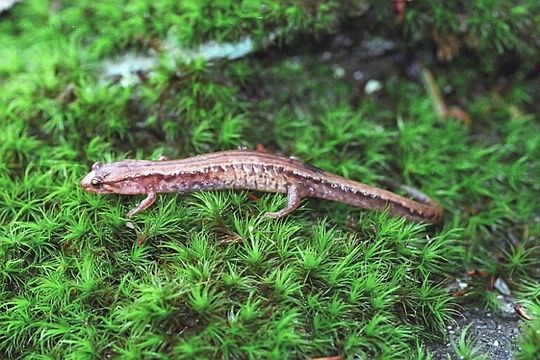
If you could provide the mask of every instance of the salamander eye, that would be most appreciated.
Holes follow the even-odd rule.
[[[99,189],[100,188],[101,188],[103,184],[101,180],[97,178],[93,178],[91,181],[92,186]]]

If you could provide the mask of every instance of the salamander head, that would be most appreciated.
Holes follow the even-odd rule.
[[[127,160],[109,164],[96,163],[92,166],[92,170],[81,180],[81,185],[84,190],[89,192],[101,194],[124,194],[128,195],[133,194],[143,194],[146,190],[143,181],[138,181],[135,170],[136,166],[131,166],[136,164],[136,160]]]

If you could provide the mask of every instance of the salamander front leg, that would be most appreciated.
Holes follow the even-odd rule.
[[[147,197],[141,201],[137,207],[128,212],[127,216],[128,218],[133,216],[136,214],[145,210],[155,203],[155,202],[157,198],[157,193],[152,189],[151,188],[148,192]]]
[[[273,218],[279,218],[288,214],[293,211],[297,209],[301,203],[302,197],[298,188],[298,186],[293,184],[288,187],[288,202],[286,207],[276,212],[266,212],[265,216]]]

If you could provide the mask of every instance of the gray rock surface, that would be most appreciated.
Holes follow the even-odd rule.
[[[452,343],[457,344],[463,330],[469,325],[471,325],[468,332],[475,341],[482,353],[487,355],[487,359],[494,360],[502,360],[515,359],[518,350],[517,341],[520,334],[519,324],[521,320],[516,316],[510,317],[502,317],[491,312],[485,309],[476,308],[462,312],[463,317],[457,319],[456,325],[448,326],[447,331],[447,340],[441,343],[431,344],[429,349],[433,356],[433,359],[447,359],[449,354],[452,359],[458,359],[453,348]]]

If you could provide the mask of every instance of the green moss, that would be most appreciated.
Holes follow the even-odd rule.
[[[126,50],[148,50],[170,37],[189,47],[208,40],[233,41],[249,35],[260,42],[279,29],[279,39],[295,44],[297,37],[331,33],[350,18],[372,19],[371,26],[386,24],[390,32],[395,31],[395,16],[390,6],[361,7],[351,14],[348,2],[223,2],[96,2],[82,1],[65,4],[25,1],[0,18],[0,82],[0,127],[0,358],[169,358],[299,358],[335,355],[387,358],[430,358],[424,344],[440,335],[460,307],[445,287],[447,278],[476,267],[506,278],[521,291],[518,297],[537,299],[539,213],[537,180],[540,176],[540,130],[533,100],[537,81],[524,75],[531,66],[526,63],[512,80],[508,91],[497,96],[474,88],[488,77],[465,59],[445,68],[435,68],[440,86],[453,91],[448,97],[467,108],[474,122],[471,128],[454,119],[439,119],[423,86],[393,74],[383,78],[384,92],[358,101],[356,85],[336,75],[332,66],[301,47],[294,58],[263,54],[234,61],[170,62],[166,53],[157,51],[160,64],[152,77],[132,86],[100,80],[102,58]],[[303,158],[320,168],[382,187],[386,178],[414,186],[441,201],[447,211],[444,227],[429,227],[331,202],[304,200],[300,210],[281,220],[265,219],[262,214],[282,207],[285,196],[231,191],[161,196],[157,204],[128,223],[124,215],[139,199],[83,193],[78,183],[92,162],[127,158],[177,157],[258,144]],[[471,31],[481,37],[480,55],[532,47],[534,39],[520,37],[526,10],[536,9],[528,2],[507,11],[509,4],[476,0],[468,12]],[[421,26],[415,35],[425,40],[430,26],[454,30],[459,5],[408,2],[406,26]],[[530,359],[538,345],[534,321],[525,326],[521,357]],[[494,299],[479,283],[470,299]],[[485,18],[484,11],[496,8],[502,13],[500,21]],[[464,339],[455,352],[464,353],[472,349]]]
[[[443,34],[465,37],[467,44],[483,53],[492,52],[502,53],[514,51],[528,56],[537,52],[530,41],[536,38],[538,33],[532,33],[527,30],[532,28],[537,29],[540,25],[537,14],[540,9],[540,5],[535,0],[523,1],[478,0],[474,1],[463,1],[445,2],[427,1],[410,4],[406,16],[406,25],[410,36],[419,40],[435,29]],[[484,60],[490,63],[490,58]]]

